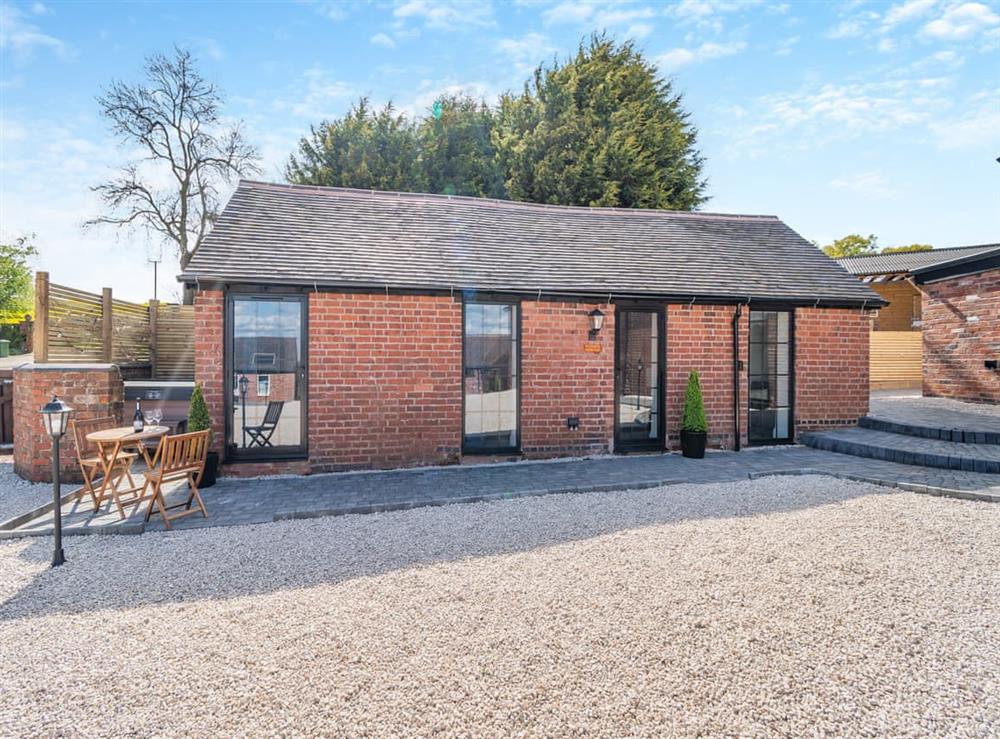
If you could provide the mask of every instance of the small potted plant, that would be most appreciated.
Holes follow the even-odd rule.
[[[692,370],[689,375],[688,381],[685,393],[681,431],[681,442],[683,457],[699,459],[703,458],[705,453],[707,434],[707,425],[698,371]]]
[[[209,430],[209,444],[211,444],[211,420],[200,384],[196,384],[191,396],[187,429],[189,432]],[[217,473],[219,465],[219,453],[214,451],[208,451],[206,461],[205,468],[199,483],[199,488],[211,487],[216,483]]]

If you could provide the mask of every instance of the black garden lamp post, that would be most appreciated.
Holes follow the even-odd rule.
[[[589,315],[591,322],[591,328],[589,334],[589,339],[592,341],[596,340],[599,333],[603,326],[605,315],[599,308],[595,308]]]
[[[246,449],[246,396],[248,391],[249,381],[245,375],[241,375],[238,381],[238,387],[241,398],[242,420],[242,447]]]
[[[61,516],[60,471],[60,439],[65,434],[72,409],[54,395],[51,401],[44,406],[41,411],[46,431],[52,440],[52,470],[54,511],[54,549],[52,563],[52,568],[64,563],[65,559],[62,547]]]

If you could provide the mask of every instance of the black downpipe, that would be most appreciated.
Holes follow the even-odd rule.
[[[734,451],[741,451],[740,405],[740,363],[739,324],[742,313],[742,303],[737,303],[732,325],[733,361],[733,395]]]

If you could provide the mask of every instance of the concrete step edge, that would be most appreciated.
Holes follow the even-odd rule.
[[[951,428],[912,424],[867,416],[860,418],[858,425],[864,428],[913,437],[961,443],[1000,445],[1000,431],[994,432],[975,431],[956,428]],[[1000,427],[1000,419],[997,426]]]
[[[826,435],[822,432],[810,432],[801,436],[799,440],[802,444],[819,449],[848,455],[922,467],[991,474],[1000,474],[1000,460],[986,460],[934,452],[920,452],[905,450],[859,441],[843,439]]]

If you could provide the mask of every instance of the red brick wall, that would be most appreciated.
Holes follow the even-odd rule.
[[[698,371],[702,388],[708,428],[708,444],[712,447],[734,449],[733,422],[733,368],[732,321],[736,306],[686,305],[668,305],[666,322],[667,342],[667,375],[666,412],[668,448],[679,448],[684,396],[689,373],[693,369]],[[741,374],[740,421],[742,444],[747,442],[747,375],[744,370]],[[740,355],[745,365],[748,355],[749,311],[744,307],[740,324]]]
[[[74,410],[71,419],[83,420],[111,415],[121,422],[123,403],[123,384],[118,368],[113,365],[28,365],[14,370],[14,471],[23,478],[33,481],[51,482],[51,439],[45,432],[39,411],[55,394]],[[60,445],[60,476],[65,481],[81,481],[73,435],[68,430]]]
[[[261,474],[389,467],[455,462],[460,457],[462,424],[461,342],[462,310],[460,301],[449,297],[316,293],[309,296],[309,461],[229,465],[226,474]],[[607,310],[599,354],[584,351],[593,304],[527,301],[521,302],[521,446],[526,457],[592,454],[607,451],[613,443],[614,403],[614,310]],[[795,413],[797,430],[852,424],[868,410],[868,320],[855,310],[801,309],[796,311]],[[712,447],[733,448],[732,327],[733,306],[669,305],[666,318],[666,427],[668,448],[677,448],[687,373],[696,368],[701,376]],[[213,418],[217,449],[222,445],[223,397],[222,365],[223,295],[215,291],[198,293],[195,329],[195,367]],[[740,422],[742,442],[746,444],[748,393],[746,370],[741,373]],[[741,360],[748,362],[749,311],[744,307],[740,328]],[[580,428],[574,432],[566,428],[566,416],[579,416]]]
[[[1000,360],[1000,269],[981,274],[922,285],[923,297],[923,391],[925,395],[946,397],[977,402],[1000,403],[1000,372],[984,368],[986,359]]]
[[[461,443],[462,373],[461,343],[462,303],[449,297],[314,293],[309,298],[309,443],[311,467],[315,470],[334,470],[356,468],[382,468],[458,461]]]
[[[869,394],[869,351],[868,347],[871,319],[858,310],[797,308],[795,312],[794,338],[795,344],[795,411],[797,432],[851,425],[868,412]]]
[[[195,297],[194,342],[195,379],[202,385],[202,390],[212,422],[212,440],[211,449],[220,452],[224,444],[224,352],[224,335],[223,312],[225,300],[222,291],[199,291]]]
[[[607,453],[613,438],[614,389],[614,311],[603,305],[563,302],[523,301],[521,305],[522,317],[521,437],[522,451],[527,457],[545,457]],[[597,341],[601,348],[600,354],[584,351],[591,325],[589,313],[597,306],[607,315]],[[578,416],[580,421],[578,430],[568,430],[567,416]]]

